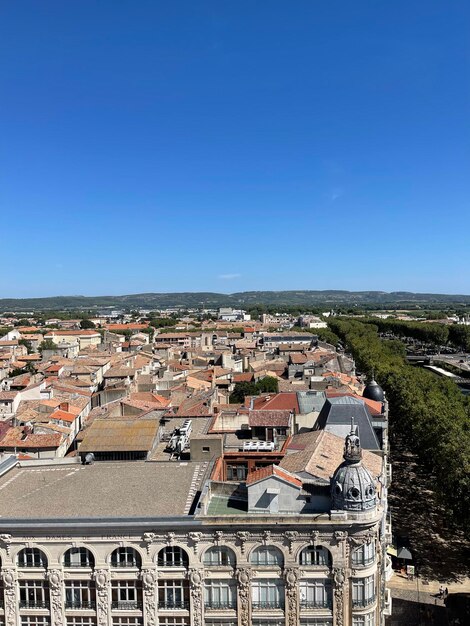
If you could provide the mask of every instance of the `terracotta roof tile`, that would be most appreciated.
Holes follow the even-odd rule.
[[[260,468],[257,470],[249,474],[246,480],[246,484],[249,485],[272,476],[275,476],[284,480],[298,487],[302,487],[302,481],[293,475],[289,472],[279,467],[274,465],[269,466]]]
[[[286,428],[289,427],[291,416],[291,412],[288,410],[250,410],[249,415],[249,423],[250,427],[282,427]]]

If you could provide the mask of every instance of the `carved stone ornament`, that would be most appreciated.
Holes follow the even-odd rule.
[[[189,539],[191,542],[193,547],[194,553],[195,554],[197,554],[198,548],[199,543],[202,537],[202,533],[200,532],[190,532],[188,535]]]
[[[242,587],[249,586],[251,579],[251,570],[247,568],[241,568],[237,570],[237,580],[240,587]]]
[[[199,587],[202,585],[203,579],[203,574],[202,570],[198,569],[192,569],[190,570],[189,571],[189,581],[191,586],[194,587]]]
[[[285,570],[284,574],[286,586],[288,588],[296,587],[298,580],[299,575],[298,570],[293,568],[290,568]]]
[[[343,626],[344,618],[344,600],[345,572],[343,568],[335,568],[334,571],[334,577],[335,587],[334,592],[335,608],[334,606],[335,622],[336,626]]]
[[[145,532],[143,535],[143,542],[147,544],[150,544],[156,541],[158,537],[159,536],[155,533],[151,532]]]
[[[16,626],[17,622],[17,605],[16,594],[15,571],[11,569],[5,569],[2,571],[2,575],[4,586],[4,608],[5,622],[6,626]]]
[[[311,535],[310,536],[310,541],[313,546],[316,546],[317,542],[318,544],[320,534],[319,531],[312,531]]]
[[[345,531],[340,531],[338,530],[334,532],[334,538],[337,543],[341,543],[340,542],[345,540],[348,536],[348,533]]]
[[[203,610],[203,570],[193,569],[189,571],[190,592],[191,600],[191,604],[192,626],[203,626],[204,621]]]
[[[56,569],[52,569],[48,571],[47,576],[49,582],[49,586],[52,593],[53,591],[61,590],[62,582],[62,578],[61,571]]]
[[[156,575],[154,571],[150,569],[142,570],[142,581],[144,600],[144,604],[145,622],[147,626],[156,626],[156,603],[155,599],[156,585]]]
[[[243,555],[245,552],[246,542],[249,538],[250,537],[250,533],[246,531],[239,531],[235,534],[240,544],[241,552]]]
[[[150,569],[146,570],[142,570],[142,583],[144,591],[148,590],[149,589],[153,590],[155,588],[156,580],[156,575],[154,571]]]
[[[109,573],[108,571],[103,569],[98,569],[100,570],[96,570],[94,576],[97,589],[99,589],[106,588],[109,580]]]
[[[262,534],[263,541],[265,545],[271,540],[271,531],[269,530],[265,530]]]
[[[223,531],[218,530],[214,532],[213,536],[213,540],[216,545],[218,545],[223,536]]]
[[[107,626],[108,622],[109,603],[110,599],[109,594],[109,572],[103,569],[95,570],[94,578],[95,578],[97,597],[97,622],[98,626]]]
[[[251,577],[252,574],[250,569],[246,568],[241,568],[237,570],[238,590],[238,610],[240,618],[240,626],[250,626],[251,621],[250,608],[250,597],[251,591],[250,587]]]
[[[172,546],[174,542],[176,535],[174,532],[168,532],[166,535],[166,539],[169,546]]]
[[[296,531],[287,531],[284,533],[285,539],[286,539],[288,543],[289,553],[292,554],[294,541],[297,539],[299,533]]]
[[[286,590],[287,604],[287,610],[288,626],[297,626],[299,622],[298,616],[299,596],[298,580],[299,576],[298,569],[290,568],[285,570],[284,574]]]
[[[334,580],[336,587],[341,587],[344,585],[345,581],[345,572],[344,568],[335,568],[334,571]]]
[[[15,587],[15,570],[11,569],[4,569],[3,568],[2,573],[3,582],[5,590],[12,589],[16,588]]]
[[[11,554],[10,553],[11,541],[11,535],[9,534],[0,534],[0,544],[6,551],[7,555]]]

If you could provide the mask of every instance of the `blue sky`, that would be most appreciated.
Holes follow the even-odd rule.
[[[0,244],[2,263],[0,297],[116,294],[149,291],[235,291],[261,289],[370,289],[470,293],[470,41],[470,3],[465,0],[278,1],[244,0],[99,0],[3,0],[0,4]]]

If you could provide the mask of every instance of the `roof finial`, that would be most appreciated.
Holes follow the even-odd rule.
[[[343,457],[346,461],[351,462],[356,462],[361,460],[362,456],[362,450],[360,445],[360,441],[359,437],[357,433],[357,428],[354,423],[354,417],[351,417],[351,429],[350,433],[346,436],[345,440],[345,444]]]

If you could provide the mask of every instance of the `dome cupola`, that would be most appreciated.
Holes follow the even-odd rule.
[[[385,400],[385,395],[383,390],[380,385],[376,382],[373,377],[364,389],[362,396],[367,399],[375,401],[382,402]]]
[[[332,509],[359,512],[374,509],[377,502],[377,493],[376,484],[370,472],[362,463],[362,451],[357,431],[352,418],[351,431],[346,437],[343,457],[344,461],[336,470],[331,481],[331,489]]]

